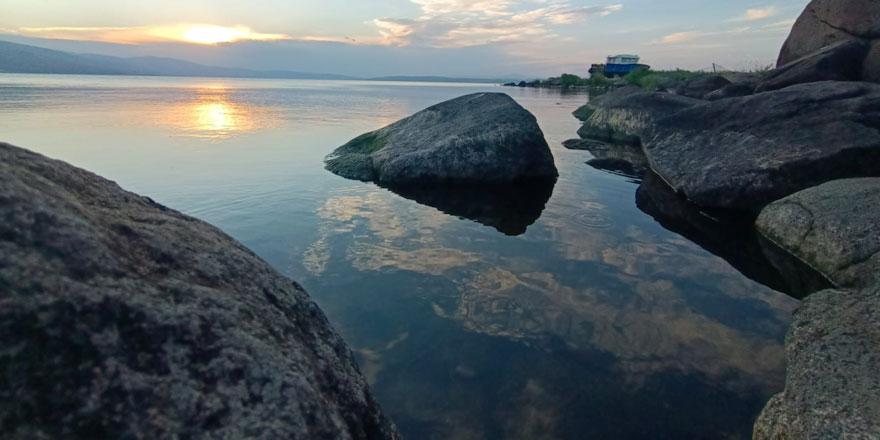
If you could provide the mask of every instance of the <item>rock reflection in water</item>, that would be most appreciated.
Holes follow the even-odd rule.
[[[637,179],[641,179],[649,171],[649,163],[641,147],[631,145],[607,143],[589,139],[571,139],[562,144],[569,149],[588,151],[595,157],[586,163],[597,169]]]
[[[731,213],[715,212],[708,214],[676,193],[655,173],[649,171],[636,193],[636,207],[654,218],[667,229],[679,233],[708,251],[723,258],[749,278],[799,299],[812,292],[832,287],[826,279],[806,265],[783,252],[775,250],[771,243],[763,243],[753,226],[753,220],[749,217]],[[789,275],[783,277],[780,273],[799,274],[795,277]]]
[[[437,209],[448,214],[472,220],[494,228],[500,232],[510,236],[516,236],[525,233],[527,228],[538,220],[552,194],[555,182],[536,181],[502,185],[425,184],[421,185],[386,185],[387,189],[403,197]]]

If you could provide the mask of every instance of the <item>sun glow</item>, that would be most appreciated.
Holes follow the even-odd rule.
[[[208,26],[204,27],[197,27],[186,30],[182,36],[185,40],[202,44],[213,44],[231,42],[242,39],[248,39],[250,32],[247,28],[233,28],[217,26]]]

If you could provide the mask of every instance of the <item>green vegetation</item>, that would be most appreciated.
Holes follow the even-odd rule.
[[[659,86],[666,84],[672,84],[696,77],[706,75],[706,73],[683,70],[679,69],[668,71],[654,71],[647,68],[640,68],[629,73],[624,78],[628,83],[649,91],[657,90]]]
[[[355,138],[340,148],[339,152],[369,155],[383,148],[387,145],[387,138],[380,136],[375,132],[369,132]]]
[[[543,80],[537,79],[526,84],[529,87],[537,87],[562,88],[564,89],[576,87],[606,87],[612,84],[607,78],[600,74],[593,75],[589,78],[583,78],[577,75],[565,73],[558,77],[553,77]]]
[[[775,65],[773,64],[769,64],[765,65],[757,65],[747,71],[750,73],[756,73],[761,75],[765,75],[770,72],[770,71],[775,69]]]
[[[375,132],[371,132],[359,136],[350,141],[335,151],[335,155],[325,160],[325,168],[334,173],[347,178],[368,181],[373,180],[375,176],[371,154],[384,148],[388,142],[386,136],[381,136]]]
[[[595,111],[595,109],[589,105],[583,105],[574,111],[573,114],[576,118],[582,121],[585,121],[590,118]]]

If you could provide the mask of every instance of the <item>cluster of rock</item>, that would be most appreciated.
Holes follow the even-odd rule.
[[[615,90],[575,113],[585,122],[579,133],[585,140],[566,144],[595,151],[641,147],[653,181],[662,181],[690,205],[716,219],[735,212],[771,246],[780,249],[819,272],[833,288],[809,295],[796,314],[786,342],[789,365],[785,390],[772,399],[755,425],[754,439],[878,438],[880,432],[880,229],[880,94],[880,2],[869,0],[813,0],[799,18],[781,52],[778,67],[762,76],[703,76],[670,88],[665,92],[646,92],[632,87]],[[778,267],[782,274],[794,277],[786,267]],[[643,204],[655,205],[650,197]]]
[[[25,439],[188,438],[396,439],[397,430],[381,413],[349,349],[305,291],[217,228],[119,188],[116,184],[81,169],[0,142],[0,348],[0,437]]]

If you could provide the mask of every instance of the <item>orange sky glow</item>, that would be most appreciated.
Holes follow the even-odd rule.
[[[180,24],[169,26],[147,27],[32,27],[20,28],[17,33],[21,35],[43,38],[82,40],[127,44],[135,44],[152,42],[171,41],[201,44],[215,44],[249,40],[266,41],[288,40],[293,38],[284,34],[255,32],[244,26],[229,27],[201,24]]]

